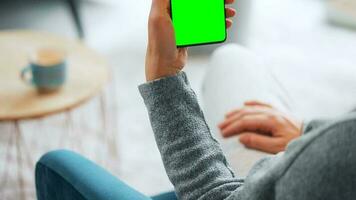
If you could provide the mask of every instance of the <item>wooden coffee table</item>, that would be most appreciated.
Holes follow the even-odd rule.
[[[94,51],[87,47],[81,42],[42,32],[18,31],[0,32],[0,199],[35,199],[34,175],[34,165],[41,155],[50,150],[67,148],[80,153],[112,171],[119,171],[111,167],[120,165],[112,162],[118,162],[116,139],[117,130],[116,125],[116,98],[114,85],[108,81],[109,68],[104,59]],[[18,75],[20,69],[27,64],[27,53],[33,49],[42,46],[56,46],[68,50],[68,57],[69,79],[64,88],[56,93],[41,95],[33,88],[21,82]]]
[[[103,58],[80,42],[44,33],[22,32],[6,32],[0,33],[0,120],[14,120],[28,118],[38,117],[54,113],[73,108],[98,93],[108,81],[108,67]],[[39,94],[34,87],[24,83],[20,78],[19,73],[28,63],[30,52],[42,47],[50,47],[58,48],[65,51],[67,55],[68,80],[62,89],[57,92],[48,94]]]

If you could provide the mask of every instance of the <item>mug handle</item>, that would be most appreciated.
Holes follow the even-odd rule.
[[[29,77],[25,75],[29,72],[30,72],[31,69],[30,66],[28,66],[26,67],[21,70],[21,74],[20,74],[22,81],[23,81],[28,84],[31,85],[33,84],[32,79],[33,78],[27,78]]]

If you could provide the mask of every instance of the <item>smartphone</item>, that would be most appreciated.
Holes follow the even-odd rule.
[[[176,41],[176,46],[181,47],[198,45],[220,43],[225,41],[227,36],[226,30],[225,15],[225,5],[224,0],[171,0],[171,15],[175,33]]]

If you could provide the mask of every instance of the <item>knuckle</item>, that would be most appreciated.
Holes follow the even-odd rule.
[[[278,116],[274,114],[269,114],[267,117],[268,121],[273,122],[271,123],[275,123],[279,121],[280,120]]]
[[[243,117],[247,115],[248,113],[247,109],[245,108],[243,109],[241,109],[237,114],[241,117]]]
[[[243,108],[238,108],[234,109],[235,114],[236,113],[239,113],[243,111],[245,109]]]
[[[167,23],[167,21],[166,17],[160,14],[152,14],[154,15],[150,15],[149,20],[149,26],[153,26],[154,27]]]
[[[276,152],[280,152],[285,150],[286,146],[287,145],[282,143],[278,145],[277,145],[275,149],[276,149]]]
[[[159,23],[161,16],[153,14],[154,15],[150,15],[149,18],[149,25],[151,25],[151,26]]]
[[[237,119],[246,120],[247,111],[245,110],[240,110],[240,111],[236,113],[235,118]]]
[[[284,118],[280,116],[276,116],[275,119],[276,123],[280,124],[284,124],[285,120]]]
[[[243,118],[236,123],[237,125],[237,127],[243,127],[247,125],[247,119]]]
[[[275,149],[279,150],[277,151],[279,152],[285,150],[287,143],[286,141],[282,141],[280,142],[275,145]]]

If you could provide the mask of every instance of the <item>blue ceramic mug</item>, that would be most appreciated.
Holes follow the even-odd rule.
[[[55,49],[50,49],[41,49],[36,52],[31,58],[29,65],[21,71],[21,79],[25,82],[36,87],[40,91],[52,91],[57,90],[62,87],[66,80],[66,67],[67,69],[66,63],[65,56],[63,52]],[[27,76],[31,73],[31,77]]]

